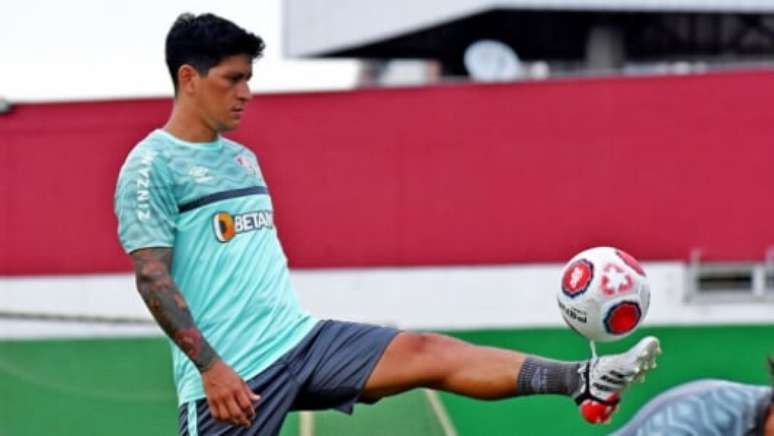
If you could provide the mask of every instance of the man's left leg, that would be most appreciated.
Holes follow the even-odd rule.
[[[561,394],[573,397],[580,406],[583,417],[592,422],[606,421],[616,409],[619,393],[648,369],[655,366],[655,357],[660,352],[658,340],[652,337],[646,338],[625,353],[583,362],[563,362],[503,349],[478,346],[442,335],[403,332],[392,340],[367,381],[362,396],[366,400],[373,400],[418,387],[425,387],[452,392],[480,399],[495,399],[534,394]]]
[[[367,399],[374,399],[399,393],[417,387],[424,387],[453,392],[480,399],[496,399],[514,396],[517,392],[516,376],[520,371],[526,356],[519,352],[495,348],[478,346],[440,334],[400,332],[390,343],[366,383],[362,398]]]

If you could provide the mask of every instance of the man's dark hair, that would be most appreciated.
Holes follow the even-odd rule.
[[[234,55],[246,54],[255,59],[261,56],[264,49],[264,42],[260,37],[248,32],[230,21],[210,13],[198,15],[186,13],[179,15],[167,35],[165,49],[166,61],[176,92],[178,85],[177,72],[181,65],[188,64],[195,68],[200,75],[206,75],[210,69],[218,64],[226,57]]]

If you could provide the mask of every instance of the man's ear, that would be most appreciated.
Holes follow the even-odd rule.
[[[191,93],[195,90],[196,86],[196,80],[199,75],[197,70],[192,66],[188,64],[184,64],[179,67],[177,73],[179,89],[179,92],[186,93]]]

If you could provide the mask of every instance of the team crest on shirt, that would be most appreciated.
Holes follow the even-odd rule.
[[[248,174],[256,177],[261,178],[260,171],[258,165],[254,162],[248,157],[244,155],[240,155],[236,157],[236,161]]]

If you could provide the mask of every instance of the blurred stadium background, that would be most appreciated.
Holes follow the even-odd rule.
[[[568,359],[586,359],[589,346],[563,325],[554,300],[562,264],[576,252],[594,245],[618,245],[643,261],[653,287],[653,302],[645,326],[624,341],[600,346],[601,353],[621,350],[648,333],[661,337],[665,355],[646,383],[631,388],[612,426],[586,426],[566,398],[535,398],[489,403],[421,390],[358,408],[352,419],[335,413],[293,414],[282,435],[601,435],[612,431],[655,394],[684,381],[711,376],[766,384],[765,356],[774,353],[774,202],[772,102],[774,98],[774,2],[758,0],[524,0],[364,1],[280,0],[254,5],[235,0],[221,4],[141,1],[131,10],[104,2],[77,0],[64,7],[53,2],[0,7],[10,18],[1,30],[0,115],[0,435],[169,435],[177,429],[168,345],[134,291],[128,260],[118,245],[111,200],[118,169],[130,147],[168,116],[171,95],[162,60],[163,35],[179,11],[215,11],[264,36],[272,50],[256,66],[255,97],[240,130],[229,135],[256,150],[274,195],[277,223],[302,303],[316,315],[446,332],[472,341]],[[96,49],[73,44],[73,35],[105,36],[108,42]],[[123,13],[136,35],[109,29]],[[141,35],[131,18],[150,17]],[[33,22],[41,39],[26,38]],[[119,44],[139,40],[132,50]],[[271,38],[283,39],[282,53]]]

